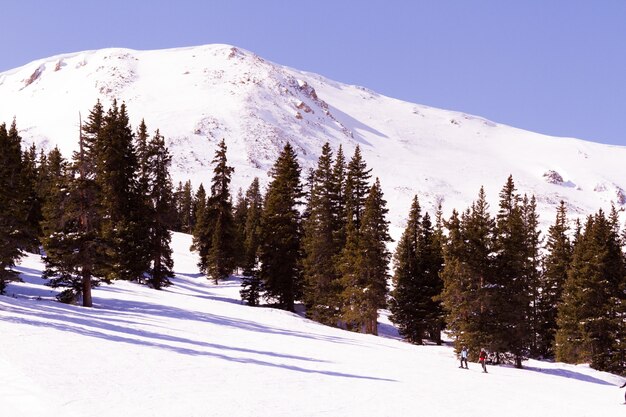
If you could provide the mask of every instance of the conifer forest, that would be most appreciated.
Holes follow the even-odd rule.
[[[391,239],[383,186],[364,160],[358,145],[351,156],[325,143],[315,168],[303,173],[295,149],[287,142],[273,165],[267,188],[256,177],[246,190],[231,190],[231,178],[237,174],[227,161],[227,141],[220,141],[211,164],[214,173],[207,184],[173,183],[169,171],[172,158],[158,129],[152,131],[143,121],[136,129],[130,126],[126,105],[115,102],[107,109],[98,101],[81,124],[77,152],[63,156],[57,147],[48,152],[22,143],[16,122],[0,124],[0,294],[9,282],[20,279],[14,267],[25,252],[40,253],[45,263],[44,275],[50,287],[59,288],[58,301],[93,306],[92,288],[119,280],[135,281],[159,291],[172,284],[173,270],[171,231],[192,234],[200,270],[216,284],[235,273],[242,275],[241,302],[251,306],[270,306],[292,312],[302,306],[307,317],[323,324],[376,335],[379,309],[388,309],[402,336],[411,343],[442,343],[441,332],[448,331],[458,349],[467,345],[472,355],[484,348],[497,353],[496,359],[520,367],[525,358],[544,358],[570,363],[590,363],[592,368],[624,375],[626,358],[626,233],[613,206],[582,219],[569,217],[566,203],[562,200],[547,231],[541,231],[534,195],[520,195],[511,176],[503,181],[498,207],[490,207],[482,187],[470,207],[442,208],[430,214],[421,207],[418,194],[407,209],[405,229],[397,243]]]

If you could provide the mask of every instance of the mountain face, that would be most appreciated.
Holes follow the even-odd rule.
[[[471,115],[432,108],[383,96],[365,88],[335,82],[320,76],[271,63],[252,53],[229,45],[208,45],[197,47],[152,51],[109,49],[62,55],[40,60],[0,74],[0,122],[10,123],[15,116],[25,143],[33,142],[48,149],[57,145],[68,158],[77,146],[80,113],[84,118],[99,98],[107,109],[113,99],[126,102],[133,127],[143,118],[151,131],[159,129],[166,138],[173,157],[172,175],[176,182],[191,179],[196,188],[201,182],[209,183],[212,176],[211,161],[217,144],[223,137],[227,142],[229,163],[234,166],[233,191],[247,187],[256,175],[267,184],[267,172],[287,140],[299,154],[305,176],[308,169],[315,166],[323,144],[328,141],[336,152],[341,144],[348,161],[358,144],[374,177],[379,177],[389,206],[394,237],[399,237],[413,194],[418,194],[423,207],[430,212],[441,202],[446,216],[453,208],[464,210],[475,199],[482,185],[496,213],[498,194],[509,175],[513,175],[519,193],[536,195],[543,225],[553,223],[556,206],[561,199],[567,201],[571,217],[583,216],[614,203],[618,208],[626,204],[626,147],[603,145],[575,139],[551,137],[502,125]]]

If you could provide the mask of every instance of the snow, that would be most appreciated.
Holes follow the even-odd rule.
[[[239,303],[239,282],[236,276],[216,286],[198,273],[195,254],[189,252],[190,236],[176,233],[173,237],[176,276],[173,286],[159,292],[135,283],[119,282],[94,289],[94,309],[71,306],[53,301],[54,291],[45,286],[39,277],[42,267],[40,257],[28,254],[18,267],[25,282],[8,285],[7,297],[0,297],[0,330],[1,338],[0,378],[1,414],[14,417],[46,416],[201,416],[270,416],[395,417],[405,415],[507,417],[535,415],[556,417],[609,416],[624,415],[623,390],[617,389],[623,380],[613,375],[592,370],[588,366],[528,361],[522,370],[501,366],[488,366],[489,374],[482,374],[477,363],[469,363],[470,370],[460,370],[451,346],[415,346],[400,340],[383,310],[380,322],[381,337],[353,333],[320,325],[295,314],[268,308],[251,308]]]
[[[218,141],[226,139],[229,162],[234,167],[233,194],[240,188],[246,189],[257,175],[265,186],[268,181],[267,173],[286,141],[290,141],[298,153],[304,172],[315,165],[323,144],[328,141],[335,152],[341,144],[348,160],[358,144],[368,165],[380,180],[389,205],[392,237],[399,238],[413,195],[418,193],[422,207],[432,213],[440,201],[447,217],[454,208],[463,212],[476,198],[480,187],[484,185],[491,207],[496,210],[499,191],[511,173],[520,192],[536,195],[543,228],[552,223],[560,200],[566,200],[571,218],[587,216],[601,208],[608,212],[612,201],[621,209],[626,203],[626,148],[593,143],[578,139],[550,137],[504,125],[463,113],[438,109],[385,97],[362,87],[342,84],[314,74],[278,65],[237,47],[217,44],[155,51],[138,51],[127,49],[107,49],[74,53],[42,59],[0,74],[0,120],[9,123],[15,117],[24,140],[50,148],[57,144],[68,158],[77,145],[79,111],[84,119],[98,98],[107,107],[113,98],[126,102],[134,127],[144,118],[150,131],[160,128],[173,155],[173,174],[175,182],[191,179],[194,186],[209,182],[212,175],[211,161]],[[550,183],[543,175],[549,171],[558,172],[565,181],[560,184]],[[312,111],[297,111],[293,104]]]

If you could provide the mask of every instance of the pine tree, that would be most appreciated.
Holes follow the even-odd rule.
[[[0,124],[0,191],[0,242],[0,294],[4,294],[8,282],[19,280],[19,276],[13,268],[16,261],[23,255],[23,251],[33,246],[33,233],[29,219],[30,208],[29,206],[30,192],[25,175],[21,150],[21,139],[17,131],[16,123],[14,120],[8,132],[5,124]]]
[[[234,247],[233,245],[235,265],[238,268],[243,268],[245,263],[245,229],[247,216],[248,206],[245,196],[241,188],[238,190],[236,203],[234,207],[233,219],[234,223]]]
[[[339,203],[339,187],[333,176],[332,155],[331,147],[327,142],[323,147],[317,168],[312,174],[307,210],[308,215],[304,222],[304,230],[303,245],[305,254],[304,265],[305,293],[305,302],[307,309],[307,316],[322,323],[333,325],[337,323],[339,312],[339,286],[338,282],[339,274],[336,270],[336,258],[339,254],[341,249],[337,240],[340,226],[336,210]]]
[[[62,287],[68,288],[56,297],[61,301],[70,303],[82,297],[82,306],[89,307],[93,306],[91,290],[102,281],[109,282],[106,278],[102,279],[98,278],[107,261],[104,255],[104,244],[99,235],[98,228],[101,216],[98,204],[99,188],[95,180],[97,167],[89,156],[94,147],[85,147],[86,142],[81,134],[79,142],[79,151],[74,154],[72,166],[67,174],[64,161],[58,152],[49,154],[50,194],[44,205],[44,219],[42,225],[44,233],[43,245],[46,253],[44,259],[46,266],[43,276],[50,279],[49,285],[55,288]]]
[[[203,235],[209,240],[204,244],[208,244],[209,249],[206,255],[206,272],[217,284],[219,280],[227,277],[235,269],[235,259],[234,255],[235,243],[235,227],[229,186],[234,168],[228,166],[226,154],[227,149],[224,139],[218,145],[213,161],[214,167],[214,175],[211,187],[211,195],[208,201],[205,213],[207,232]]]
[[[295,301],[302,296],[301,247],[301,222],[298,207],[301,203],[303,195],[300,175],[301,169],[297,161],[295,152],[292,146],[287,143],[270,172],[272,179],[265,197],[261,228],[259,251],[260,268],[259,275],[264,284],[266,298],[277,300],[279,308],[290,311],[294,311]]]
[[[414,196],[406,227],[398,243],[394,256],[394,263],[395,267],[393,279],[394,289],[391,294],[390,304],[391,320],[398,327],[400,334],[412,343],[421,344],[425,333],[425,326],[423,322],[423,318],[420,314],[421,288],[419,280],[421,278],[418,255],[419,239],[421,232],[421,209],[417,196]]]
[[[600,211],[594,216],[589,216],[585,225],[584,231],[575,244],[571,265],[563,290],[562,301],[559,306],[557,321],[559,327],[556,334],[556,350],[557,360],[572,363],[589,363],[595,369],[616,372],[623,372],[624,360],[624,350],[620,341],[623,337],[624,269],[624,260],[620,245],[619,233],[616,225]]]
[[[388,211],[386,206],[378,178],[369,191],[362,214],[360,230],[356,233],[356,216],[348,218],[348,228],[347,243],[342,256],[342,277],[343,291],[341,295],[342,301],[343,318],[349,328],[371,334],[378,334],[377,325],[378,309],[386,307],[388,268],[391,255],[385,245],[392,240],[388,233],[388,222],[385,217]]]
[[[102,125],[97,135],[100,148],[97,154],[97,172],[96,179],[100,188],[103,220],[101,230],[102,236],[108,246],[107,253],[109,261],[108,279],[140,280],[149,267],[149,252],[145,239],[146,226],[143,220],[147,209],[136,176],[140,169],[134,142],[134,135],[130,126],[125,104],[118,107],[115,100],[103,119]]]
[[[172,190],[172,183],[169,171],[169,167],[171,163],[171,157],[163,139],[158,130],[146,145],[146,157],[147,175],[146,188],[150,209],[148,219],[149,230],[146,238],[150,251],[150,267],[148,271],[149,281],[153,288],[158,289],[171,284],[170,278],[174,276],[171,244],[171,234],[169,230],[174,220],[174,200]]]
[[[491,334],[491,308],[488,293],[493,285],[494,257],[493,251],[494,231],[494,220],[490,215],[485,193],[481,186],[477,201],[459,217],[455,210],[452,217],[446,224],[449,234],[444,251],[444,268],[441,274],[444,284],[444,289],[440,298],[446,312],[446,324],[459,345],[466,345],[471,352],[475,352],[484,347],[490,347],[493,342]]]
[[[490,333],[492,337],[491,348],[498,352],[510,352],[515,356],[516,366],[521,367],[522,358],[527,355],[530,342],[530,330],[528,321],[530,301],[530,273],[527,259],[529,255],[527,232],[524,221],[520,198],[516,191],[512,176],[509,176],[505,185],[500,193],[500,206],[496,221],[496,232],[494,246],[496,255],[494,265],[494,282],[487,288],[490,307]]]
[[[525,245],[527,249],[526,258],[526,267],[530,301],[528,308],[527,317],[530,333],[529,344],[528,349],[531,356],[535,357],[540,356],[540,329],[542,326],[542,317],[540,310],[542,290],[542,264],[541,247],[542,241],[541,232],[539,229],[539,217],[537,213],[537,204],[534,195],[529,199],[525,194],[522,200],[522,214],[525,231]]]
[[[350,214],[354,222],[354,226],[357,231],[360,230],[365,201],[368,195],[369,186],[368,182],[371,177],[371,169],[367,169],[366,163],[362,157],[360,147],[357,145],[353,156],[347,166],[345,192],[345,199],[346,203],[345,212]]]
[[[546,246],[546,255],[543,261],[544,272],[542,276],[538,301],[538,332],[537,354],[544,357],[554,357],[555,334],[557,330],[557,307],[561,303],[563,288],[572,259],[572,245],[568,236],[567,208],[564,201],[561,201],[557,211],[555,222],[548,230]]]
[[[193,241],[191,249],[197,251],[199,255],[199,260],[198,267],[203,274],[206,274],[207,270],[207,257],[210,246],[208,236],[210,236],[211,230],[209,230],[208,215],[206,214],[207,208],[207,199],[206,192],[202,183],[201,183],[194,197],[193,208],[194,216],[196,220],[193,231]]]
[[[263,210],[263,197],[260,190],[259,179],[255,177],[250,186],[246,192],[245,199],[247,207],[246,214],[246,222],[244,232],[244,257],[242,287],[240,293],[242,300],[251,306],[255,306],[259,304],[260,295],[263,291],[263,284],[259,275],[258,260],[258,250],[260,242],[261,223]]]

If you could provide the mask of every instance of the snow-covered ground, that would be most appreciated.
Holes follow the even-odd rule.
[[[202,417],[289,416],[370,417],[429,416],[511,417],[518,416],[609,417],[625,414],[623,402],[622,378],[581,366],[529,361],[521,371],[510,367],[489,367],[489,374],[482,374],[477,363],[470,363],[470,370],[461,370],[450,346],[416,346],[400,341],[387,320],[382,316],[380,329],[388,338],[357,334],[319,325],[298,315],[268,308],[252,308],[240,304],[236,278],[214,285],[198,273],[195,255],[189,252],[190,236],[174,233],[175,272],[174,286],[158,292],[137,284],[120,282],[94,290],[94,309],[70,306],[53,301],[54,292],[45,286],[39,277],[42,267],[39,257],[28,254],[18,266],[25,283],[10,284],[7,297],[0,297],[0,415],[9,417],[73,416],[77,417],[132,416]]]

